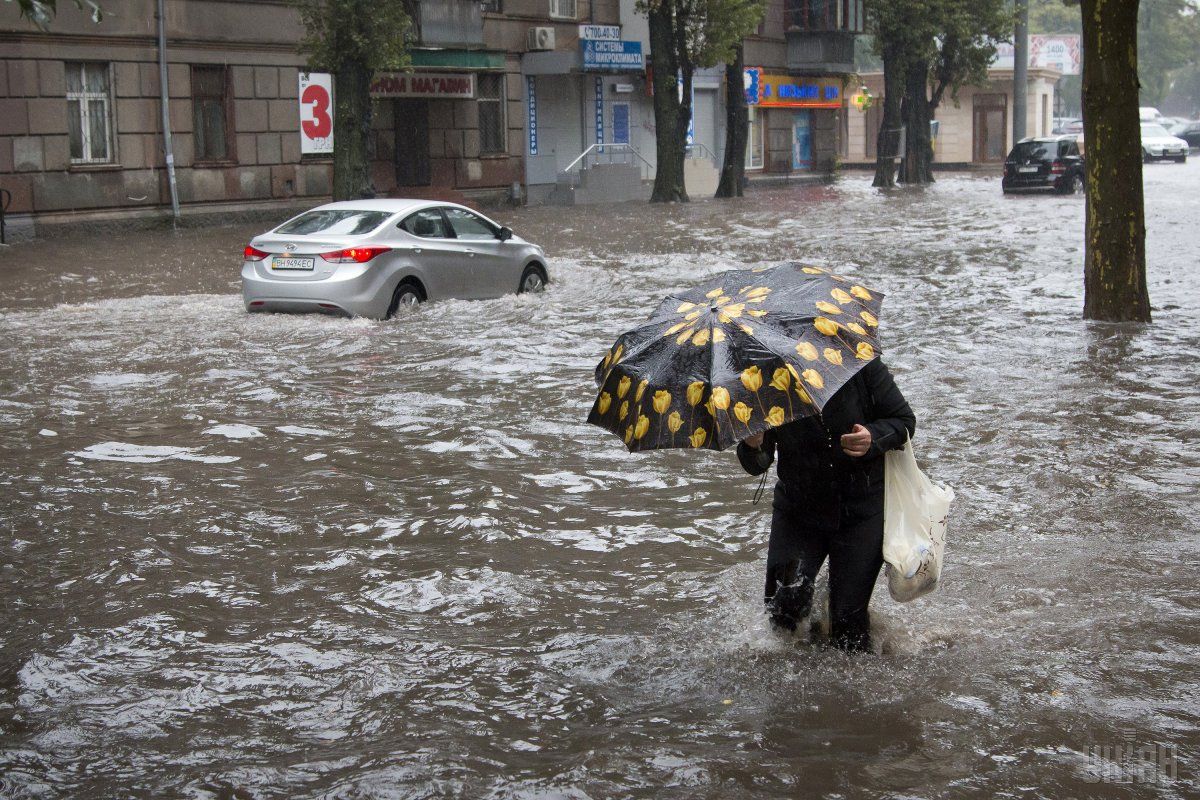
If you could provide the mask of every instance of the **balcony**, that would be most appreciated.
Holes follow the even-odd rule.
[[[789,70],[809,73],[842,74],[854,72],[854,38],[863,32],[864,24],[863,0],[787,0],[785,7],[785,23],[788,66]]]
[[[478,0],[419,0],[415,22],[418,47],[464,48],[482,47],[484,43],[482,5]]]

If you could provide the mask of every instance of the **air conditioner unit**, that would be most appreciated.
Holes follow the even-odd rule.
[[[533,51],[542,51],[555,49],[555,28],[546,26],[544,27],[531,27],[528,31],[528,50]]]
[[[577,18],[577,0],[549,0],[549,9],[550,17],[554,19],[569,19],[573,20]]]

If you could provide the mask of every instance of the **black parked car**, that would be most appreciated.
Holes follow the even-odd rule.
[[[1200,147],[1200,122],[1191,122],[1182,127],[1182,129],[1173,134],[1187,141],[1189,148],[1196,148]]]
[[[1082,189],[1084,182],[1084,160],[1079,151],[1076,135],[1064,135],[1042,138],[1030,138],[1018,142],[1006,159],[1002,187],[1004,193],[1027,191],[1049,190],[1067,194],[1076,193]]]

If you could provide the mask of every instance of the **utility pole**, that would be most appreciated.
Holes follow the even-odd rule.
[[[1029,47],[1028,36],[1028,0],[1015,0],[1016,14],[1014,37],[1013,116],[1013,145],[1027,136],[1028,76]]]

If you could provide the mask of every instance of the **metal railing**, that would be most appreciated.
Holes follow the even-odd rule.
[[[720,163],[714,151],[705,144],[697,142],[686,146],[685,150],[688,158],[693,158],[702,157],[705,153],[715,166]],[[700,155],[695,155],[698,151]]]
[[[619,163],[626,164],[633,163],[628,156],[632,155],[636,160],[641,162],[647,168],[652,170],[653,166],[637,149],[630,144],[616,143],[597,143],[590,146],[567,166],[563,171],[569,173],[578,165],[592,157],[591,164],[597,164],[601,163],[608,164]],[[620,161],[613,160],[616,155],[626,156]]]

